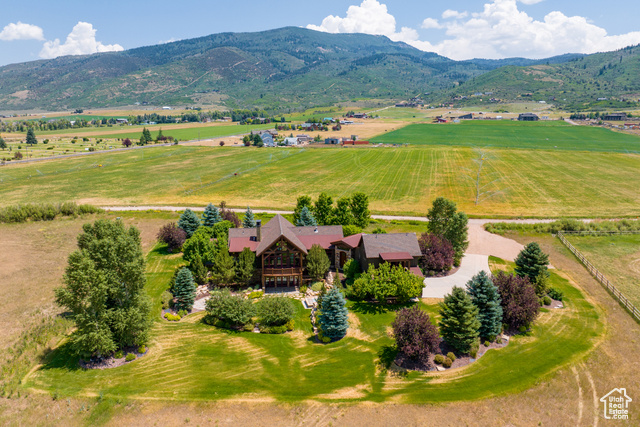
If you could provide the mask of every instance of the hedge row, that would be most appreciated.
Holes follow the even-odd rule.
[[[101,209],[91,205],[86,204],[78,205],[73,202],[58,204],[29,204],[5,207],[0,209],[0,223],[23,223],[29,220],[34,221],[43,221],[52,220],[57,216],[75,216],[85,214],[99,213]]]
[[[563,219],[552,222],[536,224],[510,223],[501,222],[497,223],[488,223],[484,225],[485,230],[496,234],[500,234],[507,231],[514,231],[544,233],[550,233],[555,234],[559,231],[570,232],[608,232],[631,231],[640,231],[640,221],[627,219],[615,221],[596,221],[586,222],[570,219]]]

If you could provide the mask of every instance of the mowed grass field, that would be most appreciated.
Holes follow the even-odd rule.
[[[604,328],[594,307],[565,279],[553,271],[551,283],[565,292],[567,309],[542,312],[530,336],[514,337],[507,348],[489,351],[477,362],[462,370],[448,372],[444,375],[411,373],[405,377],[389,374],[378,365],[393,342],[386,331],[395,317],[395,311],[380,312],[377,308],[361,304],[350,304],[351,327],[347,337],[338,342],[326,345],[314,342],[308,310],[299,303],[295,331],[284,335],[268,335],[221,330],[201,323],[203,313],[188,316],[178,324],[161,320],[158,304],[149,353],[137,361],[115,369],[99,370],[82,370],[77,367],[77,360],[69,355],[65,343],[52,352],[41,367],[26,378],[26,387],[45,390],[57,396],[96,396],[156,400],[200,401],[223,400],[295,402],[310,400],[329,402],[362,401],[415,403],[471,400],[525,390],[560,367],[583,357],[594,345]],[[163,246],[157,246],[148,256],[148,292],[156,302],[167,287],[175,266],[181,262],[180,254],[166,255]],[[434,314],[438,307],[421,304],[422,308]]]
[[[399,144],[465,146],[481,148],[505,148],[609,152],[640,153],[640,137],[597,127],[576,126],[560,121],[535,122],[504,121],[463,121],[459,123],[435,124],[413,124],[392,132],[372,138],[372,142],[378,143]]]
[[[631,235],[595,236],[568,236],[569,241],[592,262],[636,307],[640,307],[640,234]]]
[[[79,201],[105,206],[116,205],[204,205],[225,200],[230,206],[259,208],[292,209],[299,195],[308,194],[314,197],[324,191],[335,198],[361,191],[369,195],[371,210],[375,213],[425,215],[435,197],[443,196],[455,201],[462,210],[470,214],[497,217],[533,216],[540,217],[580,216],[587,217],[640,216],[640,156],[620,153],[577,152],[533,150],[491,150],[492,160],[485,164],[486,181],[500,178],[493,186],[501,193],[475,206],[474,182],[468,176],[476,154],[471,148],[436,146],[337,148],[322,149],[172,146],[103,154],[0,167],[0,202],[2,206],[37,201],[42,202]]]

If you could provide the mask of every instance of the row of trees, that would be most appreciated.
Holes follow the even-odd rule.
[[[348,228],[354,226],[361,229],[367,226],[370,221],[369,201],[367,195],[363,193],[355,193],[350,197],[345,196],[337,199],[335,207],[332,197],[323,192],[318,197],[315,202],[308,196],[302,196],[298,197],[293,217],[295,225],[341,225]],[[354,233],[347,233],[346,229],[345,234],[356,234]]]

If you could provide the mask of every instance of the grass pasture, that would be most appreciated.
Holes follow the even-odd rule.
[[[307,311],[298,303],[297,329],[293,333],[275,336],[241,332],[237,333],[220,330],[200,323],[201,314],[192,315],[179,323],[164,322],[157,316],[149,354],[134,362],[116,369],[86,371],[79,369],[63,344],[51,353],[45,363],[26,379],[26,387],[45,390],[59,397],[90,396],[188,401],[223,400],[297,402],[311,400],[326,402],[385,401],[416,403],[472,400],[524,390],[561,366],[581,357],[592,348],[603,326],[593,306],[585,300],[582,294],[554,272],[551,283],[566,292],[568,308],[542,314],[531,336],[515,337],[507,348],[489,352],[477,362],[462,370],[449,372],[444,376],[415,373],[400,377],[381,371],[377,365],[393,341],[386,332],[395,315],[394,311],[381,311],[366,304],[351,304],[352,329],[344,340],[326,345],[316,343],[313,339]],[[156,300],[167,285],[174,267],[181,261],[178,255],[166,255],[162,246],[156,246],[148,256],[148,292]],[[433,315],[436,306],[422,306]]]
[[[636,307],[640,307],[640,234],[601,236],[595,235],[582,236],[576,235],[568,235],[569,241],[593,263]]]
[[[396,148],[375,147],[318,149],[172,146],[108,153],[29,164],[16,164],[0,168],[0,197],[2,205],[25,203],[34,200],[44,202],[75,201],[100,205],[203,205],[224,200],[231,206],[261,208],[292,209],[299,194],[309,194],[315,198],[322,190],[335,197],[362,191],[369,195],[374,213],[425,215],[433,198],[443,196],[456,201],[461,209],[469,214],[499,217],[560,217],[564,216],[603,217],[640,216],[640,194],[637,190],[639,182],[640,156],[617,153],[574,152],[568,157],[565,151],[521,150],[491,150],[492,159],[485,166],[487,173],[501,178],[495,185],[502,193],[475,206],[473,183],[463,171],[473,167],[474,150],[465,147],[415,146]]]
[[[372,142],[377,143],[427,145],[464,146],[482,148],[538,149],[549,150],[634,153],[640,153],[640,136],[621,133],[598,127],[576,126],[559,121],[539,122],[495,121],[473,121],[458,123],[436,124],[412,124],[395,131],[372,138]]]

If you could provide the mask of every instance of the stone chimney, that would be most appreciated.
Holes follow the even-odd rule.
[[[257,220],[256,223],[256,239],[259,243],[261,240],[261,220]]]

